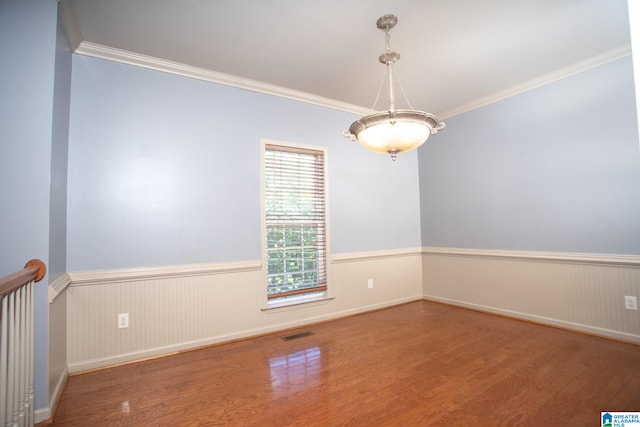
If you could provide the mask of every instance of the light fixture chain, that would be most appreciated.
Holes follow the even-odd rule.
[[[410,109],[413,110],[414,110],[414,108],[411,103],[405,92],[403,87],[402,82],[399,77],[396,76],[396,80],[399,86],[404,99],[407,103]]]
[[[387,66],[389,82],[389,111],[394,113],[395,109],[395,103],[393,87],[393,65],[391,61],[390,61],[386,64]]]
[[[375,110],[377,108],[375,108],[378,102],[384,86],[387,72],[386,67],[382,77],[375,100],[371,108],[371,110]]]

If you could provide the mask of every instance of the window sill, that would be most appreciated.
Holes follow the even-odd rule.
[[[317,305],[324,304],[333,299],[334,297],[323,295],[315,297],[295,300],[293,301],[283,301],[267,305],[268,306],[261,307],[261,311],[272,312],[286,311],[288,310],[302,308],[309,306],[313,306]]]

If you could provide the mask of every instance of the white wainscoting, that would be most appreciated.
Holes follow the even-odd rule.
[[[261,261],[75,273],[70,273],[71,284],[66,290],[67,318],[67,369],[72,373],[287,329],[416,300],[423,298],[634,342],[640,342],[640,311],[624,310],[624,295],[640,296],[640,257],[578,254],[557,254],[526,252],[466,250],[438,248],[414,249],[334,255],[329,272],[330,300],[278,310],[263,311],[266,299]],[[130,327],[118,330],[117,319],[119,313],[129,313]],[[374,289],[368,289],[367,279],[374,279]]]
[[[448,248],[422,248],[424,299],[491,312],[603,336],[640,343],[640,311],[625,310],[624,295],[640,297],[640,256],[476,250]]]
[[[67,304],[67,360],[70,373],[132,361],[212,344],[286,329],[422,299],[421,248],[405,250],[338,255],[333,256],[329,271],[329,301],[292,307],[285,310],[264,311],[266,293],[260,261],[93,272],[69,273],[71,284],[66,290]],[[118,329],[118,313],[129,313],[129,328]],[[374,289],[368,289],[368,279],[374,279]]]

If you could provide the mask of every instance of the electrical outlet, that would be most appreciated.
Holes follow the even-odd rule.
[[[625,309],[630,310],[638,310],[637,301],[637,300],[636,296],[625,296]]]
[[[370,289],[374,288],[373,279],[368,279],[368,288]]]
[[[128,328],[129,326],[129,314],[127,313],[121,313],[119,314],[118,315],[118,328]]]

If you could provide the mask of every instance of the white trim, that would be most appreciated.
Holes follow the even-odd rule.
[[[252,91],[303,102],[359,115],[368,115],[375,111],[368,108],[299,91],[258,81],[158,58],[139,54],[86,41],[81,41],[77,47],[75,53],[92,57],[140,67]],[[631,55],[631,45],[625,45],[525,82],[436,114],[443,120],[511,97],[537,88],[588,70],[627,56]]]
[[[48,289],[48,301],[50,305],[59,294],[65,290],[71,283],[71,279],[69,275],[65,273],[49,284]]]
[[[569,263],[575,263],[599,265],[619,265],[631,267],[640,267],[640,255],[597,254],[584,253],[552,252],[520,251],[455,248],[433,247],[422,247],[422,253],[429,255],[447,255],[477,257],[504,258],[514,259],[534,260]]]
[[[82,41],[83,37],[80,29],[74,0],[58,0],[61,7],[60,8],[62,14],[63,22],[72,51],[74,51],[78,48]]]
[[[58,380],[55,387],[49,402],[49,406],[55,413],[55,411],[62,396],[68,377],[68,369],[65,367]]]
[[[148,56],[85,41],[82,41],[74,52],[78,54],[154,70],[224,85],[276,96],[342,111],[362,115],[371,114],[372,110],[359,106],[271,84],[197,67],[163,59]]]
[[[217,263],[212,263],[181,265],[157,267],[137,268],[113,270],[106,270],[83,272],[78,272],[68,273],[71,280],[71,286],[93,285],[106,283],[134,281],[164,278],[169,277],[192,276],[200,275],[221,274],[261,270],[262,266],[260,259],[248,261]]]
[[[69,373],[76,373],[88,370],[130,362],[137,361],[147,358],[170,355],[179,352],[222,343],[279,332],[293,328],[336,319],[370,311],[389,307],[415,301],[421,300],[423,296],[409,297],[342,311],[330,314],[326,314],[295,321],[286,322],[272,326],[252,329],[205,339],[186,342],[123,354],[69,364]]]
[[[433,301],[476,310],[486,312],[503,315],[512,318],[527,320],[540,324],[559,327],[565,329],[587,333],[594,335],[622,340],[635,343],[640,343],[640,335],[628,333],[572,322],[510,310],[503,309],[452,299],[434,296],[425,294],[424,297],[425,300]]]
[[[453,108],[438,114],[438,118],[445,119],[479,108],[507,99],[514,96],[537,88],[609,63],[618,59],[631,55],[631,44],[625,45],[611,50],[595,56],[586,60],[575,63],[568,66],[500,91]]]
[[[334,299],[334,297],[326,295],[326,292],[321,292],[321,295],[313,297],[304,298],[303,294],[301,298],[293,301],[280,301],[276,303],[268,303],[269,305],[260,308],[261,310],[269,313],[273,313],[312,306],[328,303],[330,301]]]
[[[69,371],[65,368],[57,382],[50,399],[49,400],[49,406],[42,408],[35,409],[33,412],[33,422],[36,424],[51,420],[60,400],[65,385],[69,376]]]
[[[59,378],[50,399],[48,407],[36,409],[34,412],[34,423],[40,423],[51,420],[53,414],[54,414],[61,397],[68,378],[68,372],[67,368],[65,368]]]
[[[332,257],[331,262],[334,263],[344,263],[356,261],[364,261],[394,258],[419,255],[423,252],[423,248],[416,248],[399,249],[389,250],[360,252],[337,254]]]
[[[278,140],[267,138],[260,138],[261,146],[263,154],[267,145],[271,145],[287,147],[297,149],[305,149],[315,151],[319,151],[323,152],[325,158],[324,160],[326,164],[327,159],[328,147],[301,143],[289,141]],[[262,167],[264,168],[264,163]]]
[[[52,413],[51,408],[48,406],[44,408],[39,408],[34,410],[34,423],[41,423],[50,420],[52,417]]]

